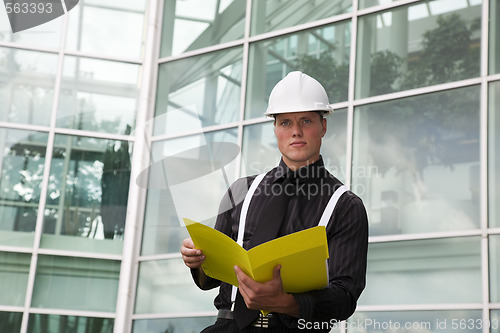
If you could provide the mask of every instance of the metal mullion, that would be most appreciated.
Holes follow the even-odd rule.
[[[133,315],[133,320],[152,319],[165,319],[178,318],[201,317],[213,317],[217,316],[217,311],[201,311],[199,312],[190,312],[170,313],[166,313],[144,314],[139,314]]]
[[[133,58],[121,57],[102,55],[99,54],[80,51],[65,51],[65,55],[83,58],[99,60],[104,60],[116,62],[132,64],[141,65],[141,61],[143,61],[139,58]]]
[[[203,128],[195,129],[179,133],[158,135],[151,138],[151,141],[154,142],[172,139],[185,137],[193,135],[201,134],[227,129],[235,128],[239,126],[239,122],[233,122],[231,123],[223,124],[204,127]]]
[[[10,129],[27,130],[42,132],[49,132],[51,127],[43,126],[17,123],[5,122],[0,121],[0,128]]]
[[[0,42],[0,47],[4,47],[9,48],[20,50],[33,51],[48,53],[57,54],[59,53],[59,49],[55,48],[46,48],[34,46],[25,45],[21,45],[13,42],[1,41]]]
[[[251,22],[252,0],[247,0],[246,5],[244,38],[243,49],[242,72],[242,80],[240,96],[240,110],[237,135],[237,144],[240,149],[240,153],[236,160],[235,177],[238,178],[241,176],[241,169],[243,162],[243,144],[244,126],[245,114],[246,98],[248,78],[249,54],[249,39],[251,26]]]
[[[140,256],[138,260],[140,261],[138,262],[156,261],[163,260],[178,259],[182,258],[181,257],[180,251],[175,253],[168,253],[160,254],[148,255]]]
[[[311,29],[318,28],[328,25],[352,19],[354,13],[344,13],[346,14],[335,15],[328,18],[305,23],[265,33],[249,37],[249,42],[251,43],[270,39],[283,36],[294,33],[300,32]]]
[[[380,312],[395,311],[399,312],[404,311],[423,311],[456,310],[482,310],[482,303],[443,303],[441,304],[408,304],[386,305],[358,305],[357,311],[364,312]]]
[[[464,80],[423,87],[407,90],[392,93],[376,96],[359,99],[354,101],[354,106],[359,106],[369,104],[394,100],[403,98],[424,95],[430,93],[452,90],[453,89],[471,86],[475,85],[479,85],[484,81],[480,78],[473,78]]]
[[[131,180],[135,178],[138,174],[150,164],[150,140],[153,128],[150,115],[154,114],[154,98],[156,91],[156,80],[158,73],[158,61],[161,39],[160,39],[163,9],[163,0],[149,0],[147,14],[147,26],[145,36],[145,49],[143,58],[142,71],[143,75],[141,79],[142,85],[140,95],[135,135],[136,135],[135,147],[132,158]],[[125,226],[126,230],[123,245],[123,257],[121,265],[117,299],[116,316],[114,328],[114,332],[119,333],[132,332],[132,318],[137,285],[138,261],[145,211],[147,190],[137,186],[135,182],[130,181],[129,196],[127,207],[127,217]]]
[[[0,305],[0,311],[3,312],[19,312],[19,313],[23,312],[23,310],[24,308],[20,306],[12,306]]]
[[[183,53],[176,55],[159,58],[158,63],[161,64],[168,62],[189,58],[213,52],[231,48],[238,46],[242,46],[244,42],[244,39],[238,39],[238,40],[227,42],[206,47]]]
[[[391,2],[387,4],[374,6],[367,8],[358,10],[358,16],[363,16],[385,11],[392,9],[396,9],[396,8],[405,6],[410,5],[415,3],[419,3],[424,2],[421,0],[402,0],[395,2]]]
[[[122,255],[111,254],[107,254],[94,252],[84,252],[67,250],[51,249],[40,248],[37,253],[40,254],[54,256],[75,257],[82,258],[95,259],[112,260],[117,261],[122,260]]]
[[[0,247],[0,251],[3,252],[22,253],[27,253],[31,254],[32,252],[32,248],[20,247],[15,246],[1,245]]]
[[[112,134],[101,132],[96,132],[85,130],[74,129],[66,128],[54,128],[55,134],[61,134],[73,136],[84,137],[89,137],[103,139],[114,140],[134,142],[135,139],[134,136],[129,135],[117,134]]]
[[[60,315],[61,316],[93,317],[100,318],[106,318],[113,319],[114,315],[114,312],[106,312],[82,310],[55,309],[43,308],[45,309],[39,308],[32,308],[30,313],[35,314]]]
[[[448,238],[465,237],[482,236],[482,230],[479,229],[475,230],[456,231],[444,232],[436,232],[422,233],[406,234],[402,234],[379,236],[370,236],[369,241],[371,244],[376,243],[397,242],[402,241],[425,240],[436,239]]]
[[[351,187],[353,162],[352,160],[354,143],[353,145],[354,131],[354,111],[355,91],[355,79],[356,63],[357,41],[358,10],[358,1],[353,1],[353,15],[351,21],[351,30],[349,68],[348,98],[347,105],[346,141],[346,160],[345,171],[346,169],[345,180],[346,185],[349,189]]]
[[[481,43],[481,62],[480,67],[482,82],[481,81],[480,116],[480,219],[482,232],[481,253],[482,296],[483,306],[482,318],[484,323],[489,322],[490,318],[489,295],[490,286],[489,279],[489,247],[488,224],[488,83],[487,79],[488,73],[489,16],[489,1],[483,1],[482,8]],[[489,328],[485,324],[483,328],[483,333],[489,333]]]
[[[66,40],[68,21],[68,16],[65,14],[62,22],[62,27],[60,48],[58,54],[58,65],[54,89],[53,103],[50,122],[45,160],[43,177],[42,177],[40,197],[34,236],[33,249],[27,286],[23,315],[20,332],[27,333],[30,309],[34,287],[35,277],[38,260],[38,253],[42,236],[45,205],[47,200],[47,196],[50,173],[55,136],[55,132],[57,112],[62,80],[64,59],[64,51]]]

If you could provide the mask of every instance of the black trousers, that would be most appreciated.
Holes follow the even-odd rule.
[[[326,333],[330,330],[320,330],[291,328],[281,327],[265,328],[251,327],[247,327],[240,331],[235,321],[228,319],[217,319],[215,324],[204,329],[201,333],[304,333],[308,332],[315,333]]]

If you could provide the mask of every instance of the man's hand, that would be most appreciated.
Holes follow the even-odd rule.
[[[281,266],[277,265],[273,271],[273,278],[267,282],[261,283],[255,281],[247,275],[237,266],[235,266],[235,270],[239,285],[239,290],[246,304],[249,309],[260,310],[287,314],[295,317],[299,317],[298,305],[292,295],[284,292],[280,274]]]
[[[201,250],[195,248],[194,244],[191,238],[187,238],[183,240],[183,242],[180,251],[182,255],[182,258],[186,266],[192,269],[200,268],[205,259],[205,257]]]

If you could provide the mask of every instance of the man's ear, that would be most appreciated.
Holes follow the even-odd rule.
[[[327,122],[326,118],[322,118],[321,122],[322,121],[323,134],[322,137],[324,137],[325,133],[326,135],[327,127]]]

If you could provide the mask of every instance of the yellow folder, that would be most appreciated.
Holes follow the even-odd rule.
[[[204,273],[211,277],[228,283],[238,287],[237,279],[233,267],[237,265],[249,276],[258,282],[264,282],[272,279],[274,266],[281,264],[281,276],[285,292],[297,293],[320,289],[327,286],[328,279],[326,259],[328,259],[328,250],[325,227],[319,226],[311,228],[284,236],[259,245],[247,251],[240,246],[232,239],[226,235],[212,228],[188,219],[183,219],[188,231],[196,247],[202,251],[206,258],[202,266]]]

